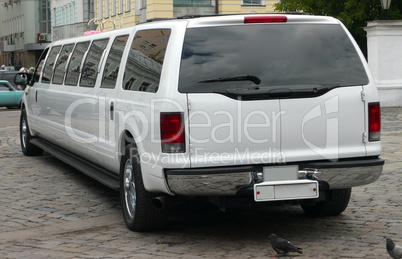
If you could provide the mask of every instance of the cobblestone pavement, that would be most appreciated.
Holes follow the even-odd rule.
[[[264,210],[243,210],[230,214],[224,214],[212,208],[193,203],[187,207],[174,210],[168,229],[159,232],[145,233],[136,233],[128,230],[123,222],[117,193],[103,186],[49,155],[38,157],[24,157],[19,148],[18,126],[0,128],[0,249],[2,258],[239,258],[269,258],[275,255],[267,240],[270,233],[275,233],[290,240],[296,245],[303,248],[305,254],[290,256],[296,258],[389,258],[385,249],[385,237],[389,236],[402,246],[402,201],[401,197],[402,185],[402,108],[383,108],[383,156],[386,160],[385,170],[378,181],[370,185],[354,188],[351,201],[346,211],[341,216],[313,218],[305,216],[300,208],[296,206],[271,207]]]

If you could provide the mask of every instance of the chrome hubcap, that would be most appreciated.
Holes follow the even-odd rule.
[[[124,172],[124,190],[125,204],[128,214],[131,219],[135,218],[134,217],[136,206],[136,191],[134,179],[132,169],[133,171],[133,166],[130,160],[127,160],[125,165]]]
[[[22,139],[21,137],[23,147],[26,147],[27,135],[27,124],[25,118],[24,118],[21,123],[21,133]]]

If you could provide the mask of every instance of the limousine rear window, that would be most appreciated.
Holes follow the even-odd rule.
[[[55,84],[62,84],[64,79],[66,64],[68,60],[69,56],[73,50],[74,44],[69,44],[63,46],[56,62],[55,68],[54,69],[52,83]]]
[[[96,79],[98,74],[98,70],[99,64],[101,60],[103,52],[107,49],[106,48],[109,38],[106,39],[94,40],[92,43],[87,55],[86,58],[84,65],[83,64],[82,75],[80,81],[80,86],[87,87],[94,87],[96,82]]]
[[[183,93],[210,93],[230,89],[255,88],[255,83],[247,80],[238,81],[220,80],[211,80],[231,77],[241,75],[252,75],[262,80],[258,87],[267,88],[280,88],[295,89],[301,86],[309,86],[314,87],[318,85],[340,86],[363,85],[368,84],[368,78],[359,56],[354,46],[341,26],[334,24],[310,24],[271,23],[267,24],[251,24],[213,27],[189,28],[186,32],[182,53],[179,80],[179,91]]]
[[[126,44],[128,40],[129,35],[123,35],[125,36],[120,36],[115,39],[110,50],[106,63],[103,74],[102,85],[101,83],[101,88],[114,88],[116,84],[118,74],[121,60]]]
[[[77,43],[69,63],[66,74],[65,84],[68,85],[76,86],[78,82],[81,68],[82,61],[87,50],[89,46],[90,41],[85,41],[87,42],[81,42]]]
[[[50,80],[52,75],[54,64],[58,54],[59,54],[61,47],[62,46],[56,46],[51,48],[49,55],[47,59],[43,70],[41,82],[44,83],[50,83]]]

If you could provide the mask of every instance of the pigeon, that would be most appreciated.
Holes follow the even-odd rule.
[[[273,257],[277,257],[279,255],[285,255],[290,252],[296,252],[300,254],[302,254],[303,253],[301,248],[293,246],[290,242],[275,235],[276,234],[272,234],[269,236],[272,247],[277,253],[278,254]]]
[[[391,238],[386,238],[386,248],[389,255],[394,259],[402,259],[402,247],[398,245],[395,244]]]

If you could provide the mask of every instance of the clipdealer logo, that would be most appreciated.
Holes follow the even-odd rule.
[[[325,101],[323,105],[319,104],[313,108],[303,117],[302,124],[302,137],[305,144],[314,152],[324,158],[328,159],[335,160],[339,158],[339,119],[336,115],[339,111],[339,96],[335,96]],[[321,147],[315,144],[310,141],[306,138],[307,133],[305,129],[307,124],[315,119],[321,118],[325,116],[326,118],[326,132],[325,147]]]

